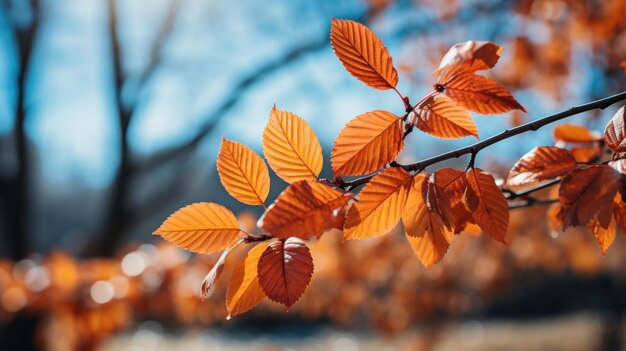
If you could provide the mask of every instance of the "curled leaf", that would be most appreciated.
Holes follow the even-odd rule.
[[[260,258],[258,264],[258,270],[259,282],[264,293],[273,301],[281,303],[289,307],[299,299],[306,289],[310,281],[314,269],[312,256],[309,249],[301,239],[297,238],[290,238],[285,241],[277,241],[272,243],[265,249]]]
[[[442,60],[439,67],[433,75],[447,77],[464,70],[472,72],[479,70],[484,70],[494,67],[501,55],[502,47],[493,43],[484,41],[467,41],[467,42],[455,44],[446,54]]]
[[[231,251],[236,247],[244,241],[241,238],[236,244],[224,251],[216,263],[206,276],[202,283],[201,290],[201,295],[202,299],[206,299],[212,295],[215,285],[217,281],[220,277],[223,271],[226,258]]]
[[[607,125],[605,129],[604,135],[604,139],[606,146],[614,152],[626,152],[626,106],[622,106],[612,118]]]
[[[182,208],[171,215],[164,222],[153,234],[162,236],[166,240],[183,248],[194,252],[206,254],[220,251],[225,249],[238,238],[240,231],[239,225],[236,218],[232,212],[219,204],[202,202],[204,203],[196,203]]]
[[[305,120],[290,112],[279,110],[274,106],[270,115],[270,119],[263,133],[263,148],[264,154],[270,166],[278,176],[287,182],[292,183],[301,180],[316,180],[322,169],[323,163],[322,149],[318,139],[313,130]]]
[[[332,19],[330,39],[331,44],[336,55],[349,73],[367,85],[376,89],[384,90],[395,88],[398,81],[398,75],[396,70],[393,66],[392,59],[386,48],[380,39],[364,25],[350,20],[342,20]]]

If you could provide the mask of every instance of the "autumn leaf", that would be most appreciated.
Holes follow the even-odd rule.
[[[439,67],[434,73],[435,76],[449,77],[454,74],[464,70],[471,72],[488,69],[494,67],[501,55],[502,47],[491,42],[479,41],[467,41],[467,42],[455,44],[446,54],[442,60]]]
[[[617,112],[611,119],[606,127],[604,134],[604,139],[606,146],[614,152],[626,152],[626,106],[622,106]]]
[[[452,209],[452,216],[453,220],[451,224],[456,234],[462,233],[468,223],[475,223],[472,215],[463,202],[463,198],[467,187],[467,182],[465,172],[460,171],[449,168],[443,168],[436,171],[432,176],[435,184],[439,189],[445,193],[450,201],[450,205]]]
[[[393,66],[392,59],[386,48],[380,39],[364,25],[350,20],[342,20],[332,19],[330,41],[336,55],[349,73],[367,85],[374,88],[382,90],[394,89],[398,81],[398,75],[396,70]]]
[[[436,213],[441,219],[444,225],[449,228],[453,228],[454,220],[455,222],[454,215],[451,205],[451,201],[448,197],[447,194],[436,185],[432,176],[427,181],[423,182],[422,191],[422,195],[425,203],[430,211]]]
[[[576,159],[568,150],[557,147],[547,146],[540,146],[533,149],[522,157],[513,167],[509,173],[507,183],[510,186],[518,186],[535,183],[539,181],[552,179],[566,174],[577,167]]]
[[[622,197],[618,195],[615,197],[618,198],[618,196],[620,201],[619,201],[615,204],[614,215],[615,218],[623,235],[626,235],[626,203],[622,201]]]
[[[223,271],[226,260],[226,258],[231,251],[244,241],[241,238],[238,242],[224,251],[216,263],[206,276],[202,283],[201,290],[201,295],[202,299],[206,299],[212,295],[216,282],[218,281]]]
[[[263,148],[264,154],[270,166],[279,177],[289,183],[293,183],[300,180],[316,180],[322,169],[323,161],[322,148],[313,130],[305,120],[290,112],[279,110],[275,105],[271,112],[269,121],[263,133]]]
[[[403,147],[403,131],[402,120],[393,114],[385,111],[372,111],[361,115],[349,122],[340,133],[335,142],[331,155],[331,164],[335,175],[362,175],[371,173],[381,168],[394,160]]]
[[[586,143],[595,142],[603,139],[599,133],[590,131],[589,129],[584,126],[580,125],[572,124],[561,124],[563,125],[556,126],[553,130],[553,136],[556,141],[561,141],[569,143]]]
[[[442,83],[444,93],[460,105],[472,111],[484,114],[495,114],[507,112],[513,109],[518,109],[525,112],[525,110],[506,89],[493,80],[486,77],[477,75],[470,72],[462,72],[451,77],[450,80]]]
[[[602,255],[606,255],[607,250],[612,244],[616,236],[617,226],[615,218],[611,217],[608,226],[602,226],[599,221],[600,220],[594,219],[588,226],[589,230],[594,234],[602,251]]]
[[[621,175],[608,165],[595,166],[573,170],[562,179],[559,191],[559,199],[562,206],[562,210],[560,216],[563,220],[563,230],[571,226],[586,225],[597,216],[601,226],[605,228],[609,225],[612,209],[614,196],[621,185]]]
[[[508,204],[500,189],[496,184],[492,175],[480,169],[479,168],[466,170],[466,177],[468,185],[464,200],[467,207],[471,212],[476,223],[486,234],[499,241],[505,244],[505,239],[509,221],[509,217]]]
[[[223,138],[217,161],[217,167],[220,179],[227,192],[236,199],[246,204],[253,205],[263,205],[268,195],[270,186],[269,172],[265,163],[261,157],[248,147],[242,144]]]
[[[294,304],[304,292],[310,281],[314,269],[312,256],[309,249],[301,239],[297,238],[290,238],[285,241],[277,241],[272,243],[265,249],[260,258],[258,264],[258,270],[259,282],[264,293],[273,301],[283,304],[288,307]]]
[[[402,213],[402,221],[404,225],[407,238],[413,250],[425,267],[429,268],[434,264],[440,261],[446,253],[453,234],[451,230],[446,228],[439,214],[429,209],[423,196],[425,183],[428,183],[428,176],[422,172],[414,177],[407,197],[406,204]]]
[[[402,215],[411,183],[411,177],[408,172],[399,167],[393,167],[385,170],[374,177],[370,181],[359,194],[359,201],[355,202],[348,212],[344,226],[344,237],[346,240],[371,238],[383,235],[389,232],[399,221]]]
[[[421,108],[417,107],[410,116],[410,123],[425,132],[440,138],[460,138],[466,136],[475,136],[478,140],[478,130],[470,114],[466,109],[461,107],[448,97],[441,96],[423,105]]]
[[[245,312],[254,307],[263,300],[266,296],[259,283],[258,270],[258,263],[262,254],[270,243],[264,242],[258,244],[253,248],[235,265],[229,284],[226,296],[226,305],[229,316],[235,316]]]
[[[183,248],[194,252],[206,254],[224,250],[239,237],[240,229],[236,218],[232,212],[219,204],[202,202],[189,205],[177,211],[168,218],[153,234],[162,236],[166,240]]]
[[[297,237],[305,240],[315,236],[319,236],[332,227],[335,221],[334,212],[347,204],[351,197],[333,189],[326,185],[312,181],[303,180],[292,184],[282,193],[278,197],[274,203],[259,220],[258,226],[268,233],[275,237],[286,239],[290,237]]]
[[[586,146],[582,146],[572,147],[570,150],[571,153],[575,158],[577,162],[591,162],[601,157],[603,150],[602,146],[598,145],[594,145],[590,147]]]

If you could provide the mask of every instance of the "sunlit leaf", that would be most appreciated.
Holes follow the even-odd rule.
[[[351,197],[333,189],[326,185],[312,181],[303,180],[292,184],[282,193],[278,197],[274,203],[259,221],[259,226],[266,232],[275,237],[286,239],[290,237],[296,237],[304,239],[321,235],[325,231],[333,227],[335,220],[335,212],[347,204]]]
[[[239,225],[236,218],[232,212],[219,204],[202,202],[189,205],[177,211],[168,218],[153,234],[161,236],[168,241],[188,250],[199,253],[205,254],[224,250],[238,238],[240,230]]]
[[[354,21],[333,19],[331,27],[330,41],[335,53],[348,72],[367,85],[374,88],[382,90],[391,89],[395,87],[398,81],[398,75],[396,70],[393,66],[392,59],[383,43],[376,35],[363,25]]]
[[[478,131],[474,122],[469,112],[449,98],[444,95],[430,101],[421,108],[416,108],[410,119],[411,124],[423,131],[437,137],[444,138],[460,138],[466,136],[475,136],[478,140]]]
[[[593,220],[588,226],[589,229],[595,236],[601,249],[603,255],[606,255],[607,250],[612,244],[616,236],[617,226],[615,218],[612,216],[608,225],[603,227],[597,219]]]
[[[244,203],[252,205],[262,205],[268,196],[270,185],[269,172],[265,163],[261,157],[248,147],[242,144],[223,138],[217,161],[217,167],[220,179],[224,187],[231,196]]]
[[[236,244],[224,251],[216,263],[206,276],[202,283],[201,290],[201,295],[203,299],[206,299],[212,295],[216,282],[218,281],[223,271],[227,256],[233,249],[243,242],[243,239],[240,239]]]
[[[474,223],[474,220],[471,213],[462,201],[467,187],[467,182],[465,172],[460,171],[449,168],[443,168],[436,171],[433,175],[435,185],[445,193],[450,201],[450,205],[452,209],[453,217],[452,227],[453,227],[456,234],[463,232],[465,229],[467,224]]]
[[[444,93],[460,105],[472,111],[484,114],[495,114],[507,112],[514,109],[518,109],[525,112],[525,110],[506,89],[492,79],[474,74],[470,72],[464,72],[453,76],[449,81],[442,82],[444,89]]]
[[[595,142],[601,140],[602,136],[598,133],[590,130],[586,127],[581,125],[571,124],[561,124],[563,125],[556,126],[553,130],[553,136],[555,140],[560,141],[571,143],[586,143]]]
[[[259,283],[258,272],[258,263],[262,254],[270,243],[266,242],[258,244],[253,248],[235,265],[228,288],[226,298],[226,306],[230,317],[246,312],[254,307],[263,300],[266,296],[262,290]]]
[[[513,167],[509,173],[507,183],[510,186],[519,186],[533,183],[539,181],[552,179],[564,175],[575,168],[577,164],[573,155],[567,150],[558,147],[544,146],[540,146],[533,149],[522,157]]]
[[[609,122],[606,127],[604,134],[604,139],[606,146],[615,152],[626,152],[626,106],[622,106],[617,112]]]
[[[265,249],[260,258],[258,264],[258,270],[259,282],[264,293],[273,301],[281,303],[289,307],[295,303],[305,291],[310,281],[314,269],[312,256],[309,249],[301,239],[297,238],[290,238],[285,241],[277,241],[272,243]]]
[[[428,268],[441,260],[447,251],[453,233],[444,224],[439,214],[429,209],[423,196],[424,186],[428,181],[427,174],[417,174],[413,179],[402,215],[402,221],[404,225],[407,238],[413,250],[423,264]]]
[[[439,67],[434,73],[435,76],[441,76],[448,77],[460,71],[468,71],[473,72],[479,70],[484,70],[494,67],[501,55],[502,47],[491,42],[479,41],[467,41],[467,42],[455,44],[446,54],[442,60]]]
[[[484,233],[501,242],[505,243],[506,234],[509,221],[509,216],[508,205],[506,200],[500,189],[496,184],[492,175],[480,169],[479,168],[466,170],[466,177],[468,185],[464,200],[467,207],[472,213],[477,225],[482,229]]]
[[[403,147],[403,131],[402,120],[396,116],[386,111],[372,111],[361,115],[349,122],[340,133],[335,142],[331,155],[331,164],[335,175],[362,175],[374,172],[393,161]]]
[[[385,170],[374,177],[370,181],[359,194],[359,200],[349,209],[344,227],[344,239],[360,239],[371,238],[383,235],[389,232],[399,221],[403,212],[411,182],[411,177],[408,172],[399,167],[394,167]]]
[[[263,146],[264,154],[270,166],[279,177],[289,183],[304,179],[313,180],[317,178],[322,169],[323,161],[322,148],[313,130],[305,120],[290,112],[279,110],[274,105],[268,124],[263,133]]]

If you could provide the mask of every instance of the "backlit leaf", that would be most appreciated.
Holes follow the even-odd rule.
[[[450,205],[452,208],[453,217],[454,219],[452,225],[456,234],[462,233],[468,223],[474,223],[474,219],[462,200],[467,187],[467,182],[465,172],[448,168],[443,168],[436,171],[433,175],[435,185],[445,193],[450,201]]]
[[[202,202],[189,205],[177,211],[168,218],[153,234],[162,236],[166,240],[183,248],[194,252],[206,254],[223,250],[225,249],[239,237],[240,228],[236,218],[232,212],[219,204]]]
[[[609,122],[605,129],[604,136],[604,140],[608,148],[615,152],[626,152],[626,106],[622,106],[617,112]]]
[[[434,136],[442,138],[460,138],[466,136],[475,136],[478,140],[478,130],[469,112],[449,98],[444,96],[440,96],[426,104],[421,108],[416,108],[414,112],[411,116],[410,122],[419,129]]]
[[[244,203],[251,205],[262,205],[268,196],[270,185],[269,172],[265,163],[261,157],[248,147],[242,144],[223,138],[217,161],[217,167],[220,179],[227,192],[236,199]]]
[[[479,41],[467,41],[467,42],[455,44],[447,53],[442,60],[439,67],[433,75],[447,77],[464,70],[472,72],[479,70],[483,70],[491,68],[495,66],[499,59],[503,48],[491,42]]]
[[[471,212],[477,224],[486,234],[499,241],[505,243],[506,234],[509,221],[509,216],[508,205],[506,200],[500,189],[496,184],[492,175],[480,169],[479,168],[466,170],[466,177],[468,185],[464,200],[467,207]]]
[[[608,165],[595,166],[573,170],[562,179],[559,191],[559,199],[562,206],[562,210],[560,215],[563,220],[563,230],[570,226],[586,225],[597,216],[601,226],[606,228],[609,224],[612,213],[613,200],[616,193],[620,186],[621,175]]]
[[[383,235],[389,232],[399,221],[403,212],[411,182],[411,177],[408,172],[399,167],[393,167],[385,170],[374,177],[370,181],[359,194],[359,201],[355,202],[348,212],[344,228],[344,238],[348,240],[353,239],[360,239],[371,238]]]
[[[609,224],[604,228],[596,218],[588,226],[589,230],[594,234],[599,244],[603,255],[606,255],[607,250],[612,244],[616,236],[617,226],[615,218],[611,217]]]
[[[314,269],[312,256],[309,249],[301,239],[297,238],[290,238],[285,241],[277,241],[270,244],[261,255],[258,264],[258,270],[259,282],[264,293],[273,301],[281,303],[289,307],[295,303],[305,291],[310,281]]]
[[[590,130],[586,127],[581,125],[571,124],[561,124],[563,125],[556,126],[553,130],[553,136],[555,140],[560,141],[571,143],[584,143],[595,142],[601,140],[602,136],[598,133]]]
[[[305,120],[290,112],[279,110],[274,106],[268,123],[263,134],[263,146],[264,154],[270,166],[279,177],[289,183],[304,179],[313,180],[317,178],[322,169],[323,161],[322,148],[313,130]]]
[[[533,149],[522,157],[513,167],[509,173],[507,183],[510,186],[519,186],[533,183],[539,181],[552,179],[564,175],[575,168],[577,164],[575,158],[568,150],[557,147],[547,146],[540,146]]]
[[[426,174],[418,174],[413,179],[402,215],[402,221],[404,225],[407,238],[412,248],[422,263],[428,268],[441,260],[447,251],[450,242],[452,238],[452,231],[446,228],[440,216],[433,211],[429,210],[424,198],[423,197],[423,186],[428,182],[428,178]]]
[[[216,282],[218,281],[223,271],[226,259],[229,253],[236,247],[244,241],[241,238],[236,244],[224,251],[216,263],[206,276],[202,283],[201,290],[201,295],[202,299],[206,299],[212,295]]]
[[[493,80],[486,77],[477,75],[470,72],[464,72],[453,76],[450,80],[443,83],[445,94],[454,100],[460,105],[472,111],[484,114],[495,114],[507,112],[513,109],[518,109],[525,112],[525,110],[506,89]]]
[[[402,120],[396,116],[386,111],[372,111],[361,115],[349,122],[340,133],[335,142],[331,155],[331,164],[335,175],[362,175],[371,173],[393,161],[403,147],[403,129]]]
[[[270,243],[264,242],[257,245],[247,252],[246,256],[244,257],[235,265],[228,288],[226,298],[226,305],[229,316],[234,316],[240,314],[249,310],[261,302],[266,295],[262,290],[259,283],[258,270],[258,263],[262,254]]]
[[[350,20],[342,20],[332,19],[330,39],[333,50],[348,72],[367,85],[374,88],[382,90],[391,89],[395,87],[398,81],[398,75],[396,70],[393,66],[392,59],[386,48],[380,39],[364,25]]]
[[[326,230],[331,229],[336,219],[334,215],[336,211],[346,205],[350,197],[323,184],[312,181],[303,180],[292,184],[282,193],[278,197],[274,203],[259,221],[259,227],[268,233],[275,237],[286,239],[290,237],[295,237],[306,239],[323,234]]]

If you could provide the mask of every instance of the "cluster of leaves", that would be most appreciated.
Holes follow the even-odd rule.
[[[300,298],[309,284],[314,268],[312,255],[307,243],[334,228],[342,229],[344,239],[362,239],[382,236],[402,222],[410,245],[421,262],[428,268],[442,259],[456,234],[477,228],[497,241],[505,242],[509,220],[509,200],[538,201],[529,195],[540,187],[518,192],[499,186],[492,174],[474,166],[474,160],[480,148],[470,149],[471,158],[466,170],[443,168],[427,175],[424,167],[462,154],[452,154],[429,163],[399,164],[395,160],[404,145],[404,138],[416,128],[440,138],[478,137],[478,132],[469,111],[492,114],[524,109],[506,89],[493,80],[475,73],[495,66],[503,49],[494,43],[470,41],[453,46],[443,59],[435,74],[437,78],[433,91],[414,105],[397,90],[398,75],[390,55],[382,42],[367,27],[352,21],[333,19],[330,38],[334,51],[348,72],[367,85],[376,89],[395,91],[402,100],[405,112],[402,116],[380,110],[363,113],[348,123],[336,139],[331,155],[333,179],[319,179],[323,162],[322,149],[312,129],[303,119],[292,113],[273,108],[263,135],[263,153],[272,170],[289,185],[269,207],[265,206],[269,190],[269,171],[263,159],[247,146],[223,138],[217,164],[220,180],[231,196],[246,204],[263,206],[266,210],[255,229],[242,229],[232,211],[214,203],[198,203],[183,208],[171,215],[154,233],[179,246],[198,253],[224,252],[202,284],[203,294],[208,297],[223,271],[228,254],[240,244],[255,244],[235,265],[226,295],[228,315],[236,315],[251,309],[266,297],[289,308]],[[548,149],[539,149],[514,167],[508,184],[519,186],[563,176],[560,217],[564,227],[589,223],[594,228],[607,229],[606,206],[588,205],[587,201],[611,199],[610,207],[619,186],[623,188],[622,175],[616,178],[610,163],[578,169],[575,159],[555,163],[551,158],[566,157],[564,153],[544,155]],[[606,139],[609,147],[624,143],[623,110],[621,124],[614,118],[612,139]],[[589,181],[600,190],[585,196]],[[352,192],[363,183],[365,188],[356,195]],[[620,158],[618,147],[613,159]],[[351,181],[343,178],[361,176]]]

